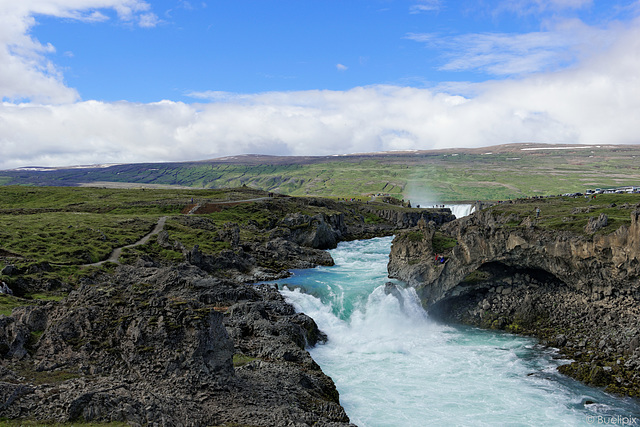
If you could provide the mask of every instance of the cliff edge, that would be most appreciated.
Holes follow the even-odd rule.
[[[640,320],[640,213],[638,204],[611,202],[607,199],[597,202],[587,199],[550,199],[524,201],[496,206],[438,227],[423,222],[418,228],[398,235],[393,244],[388,268],[390,276],[401,279],[414,286],[431,315],[445,320],[536,336],[545,344],[556,348],[574,361],[561,367],[561,371],[585,382],[622,394],[640,396],[640,332],[637,326]]]

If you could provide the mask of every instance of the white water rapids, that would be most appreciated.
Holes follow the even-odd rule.
[[[326,374],[332,377],[340,393],[340,400],[352,422],[360,426],[573,426],[629,423],[640,426],[640,407],[636,400],[616,398],[558,374],[556,368],[560,362],[553,358],[554,352],[538,347],[534,340],[496,332],[444,325],[432,321],[422,308],[413,289],[404,287],[399,281],[385,292],[386,270],[391,237],[342,243],[331,253],[337,266],[295,271],[291,278],[278,282],[282,293],[297,309],[311,316],[328,336],[328,342],[310,349],[310,353]]]

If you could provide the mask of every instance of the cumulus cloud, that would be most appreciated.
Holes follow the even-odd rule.
[[[55,47],[49,44],[44,44],[29,35],[29,30],[36,24],[35,15],[44,15],[87,22],[105,21],[109,18],[100,10],[112,9],[116,11],[119,19],[145,27],[150,27],[158,24],[158,19],[150,10],[150,5],[143,0],[19,0],[19,1],[0,1],[0,77],[0,99],[9,100],[31,100],[37,102],[64,103],[79,100],[77,91],[65,85],[61,71],[46,56],[56,51]]]
[[[462,40],[468,46],[459,57],[449,58],[451,69],[485,69],[497,74],[527,70],[525,77],[471,84],[441,85],[438,89],[377,85],[342,91],[321,90],[243,94],[215,91],[194,92],[189,95],[198,101],[192,104],[169,101],[150,103],[79,101],[74,90],[65,86],[59,71],[45,59],[54,48],[29,38],[27,30],[33,25],[31,16],[40,4],[49,4],[49,13],[80,19],[99,19],[95,8],[112,7],[122,19],[140,23],[149,9],[145,2],[130,0],[73,0],[83,8],[70,8],[71,0],[40,2],[25,0],[11,4],[32,4],[22,12],[10,14],[6,3],[0,3],[0,92],[6,100],[0,106],[0,169],[31,165],[52,166],[105,163],[192,160],[247,153],[290,155],[325,155],[356,152],[479,146],[516,142],[615,144],[640,142],[640,79],[640,21],[596,30],[576,21],[565,21],[544,32],[528,34],[512,43],[501,35],[475,35]],[[535,57],[549,49],[554,55],[570,55],[571,67],[548,67],[564,60]],[[578,29],[580,34],[566,43],[553,40],[554,33],[567,37],[561,25]],[[520,53],[531,63],[518,66],[515,59]],[[28,102],[7,102],[6,98],[33,98]],[[491,51],[502,51],[503,58],[490,58]],[[424,35],[423,42],[432,41],[434,35]]]

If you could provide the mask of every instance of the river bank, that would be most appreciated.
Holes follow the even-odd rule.
[[[588,200],[573,200],[550,199],[507,204],[479,212],[436,229],[425,224],[420,229],[400,235],[394,242],[389,265],[390,275],[406,281],[416,288],[426,309],[443,320],[534,336],[550,347],[554,347],[574,362],[560,368],[563,372],[588,384],[604,387],[609,391],[630,396],[640,396],[640,332],[637,327],[640,320],[640,268],[639,257],[640,227],[636,202],[632,203],[622,203],[607,199],[596,204]],[[443,264],[434,262],[434,241],[451,241],[451,247],[437,251],[447,259]],[[544,218],[536,218],[535,206],[542,206]]]
[[[323,199],[267,198],[227,206],[219,212],[196,215],[168,215],[154,226],[145,244],[130,244],[117,261],[89,267],[77,285],[65,284],[61,277],[58,288],[71,289],[68,295],[58,301],[41,301],[12,297],[18,306],[8,315],[0,315],[0,417],[18,422],[22,419],[59,422],[126,422],[132,425],[202,426],[209,425],[298,426],[315,425],[338,426],[350,425],[333,382],[310,356],[306,348],[327,339],[311,318],[294,310],[273,287],[252,285],[257,281],[286,277],[291,269],[334,264],[326,250],[343,240],[391,234],[400,227],[412,227],[422,218],[438,218],[447,212],[416,211],[382,204],[342,203]],[[51,284],[49,278],[35,276],[26,268],[14,266],[4,269],[4,278],[20,296]]]
[[[437,321],[425,312],[414,288],[387,278],[386,267],[392,238],[377,238],[372,240],[345,242],[330,252],[336,266],[294,271],[293,277],[277,281],[283,294],[297,309],[313,318],[329,340],[310,349],[311,356],[335,382],[341,402],[352,422],[361,427],[400,425],[413,427],[455,425],[587,426],[590,416],[610,421],[616,417],[640,418],[640,405],[631,399],[615,397],[595,388],[589,387],[557,372],[568,361],[559,359],[557,352],[545,348],[533,338]]]

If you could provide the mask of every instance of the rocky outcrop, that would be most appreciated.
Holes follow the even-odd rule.
[[[292,269],[311,268],[319,265],[330,266],[335,263],[328,252],[299,245],[283,238],[279,237],[263,243],[249,243],[238,247],[234,250],[224,250],[216,255],[209,255],[201,252],[197,244],[189,251],[184,251],[186,261],[210,273],[214,273],[223,270],[232,275],[242,282],[252,282],[278,279],[289,275],[288,270]]]
[[[185,215],[169,219],[180,223],[162,231],[143,248],[124,255],[114,273],[95,273],[73,289],[60,281],[56,288],[71,291],[65,300],[15,309],[11,316],[0,316],[0,417],[58,421],[125,421],[132,425],[198,426],[211,425],[296,426],[312,425],[337,426],[349,424],[334,384],[313,361],[305,348],[327,339],[311,318],[294,310],[272,286],[253,286],[245,283],[284,277],[290,269],[334,264],[332,257],[322,249],[335,247],[341,240],[388,235],[398,227],[409,227],[425,216],[422,211],[404,210],[392,223],[360,208],[362,204],[339,203],[328,199],[262,199],[229,215],[235,220],[223,223],[211,217]],[[10,281],[23,295],[47,284],[45,278],[32,286],[15,271]],[[206,235],[209,254],[194,242],[194,236]],[[444,212],[430,218],[438,222],[450,213]],[[185,227],[187,233],[174,232]]]
[[[388,269],[391,276],[404,280],[415,287],[425,306],[432,314],[454,321],[536,335],[577,361],[562,370],[588,383],[607,386],[609,390],[632,395],[640,395],[640,348],[636,345],[640,339],[638,302],[640,298],[640,210],[631,212],[631,221],[609,234],[591,234],[607,222],[604,217],[590,221],[589,235],[537,228],[535,218],[518,219],[510,215],[494,215],[492,211],[483,211],[445,225],[438,230],[456,243],[453,247],[440,251],[446,262],[436,262],[434,248],[435,229],[426,227],[405,233],[394,240]],[[516,220],[521,225],[513,226]]]
[[[0,416],[10,418],[28,417],[61,422],[80,420],[102,422],[123,420],[133,425],[201,426],[228,423],[262,426],[297,425],[348,425],[348,418],[340,405],[334,384],[312,360],[305,348],[324,338],[311,318],[295,312],[274,288],[245,285],[211,276],[195,266],[185,264],[167,268],[123,266],[114,275],[92,280],[71,294],[64,302],[15,309],[12,316],[0,316]]]
[[[437,225],[441,225],[448,222],[455,220],[455,216],[451,212],[450,208],[426,209],[384,209],[374,205],[363,205],[362,209],[366,212],[372,213],[384,219],[392,224],[397,229],[405,229],[417,226],[420,221],[428,222],[433,222]]]
[[[331,249],[336,247],[338,242],[344,239],[346,232],[346,227],[343,214],[328,215],[328,216],[321,214],[310,216],[297,212],[286,216],[278,225],[281,228],[274,231],[274,233],[280,233],[279,237],[283,237],[301,246],[317,249]],[[283,227],[286,231],[282,230]]]
[[[442,265],[433,262],[430,235],[422,230],[422,239],[399,239],[393,242],[388,272],[393,276],[405,280],[416,287],[427,306],[460,292],[460,288],[468,286],[464,278],[487,263],[498,262],[511,267],[536,269],[548,272],[569,287],[589,295],[610,295],[624,291],[634,292],[639,288],[640,268],[640,234],[639,211],[633,211],[630,226],[623,226],[610,235],[583,236],[561,231],[546,231],[534,226],[524,227],[505,227],[510,218],[495,218],[490,211],[483,211],[447,224],[440,229],[458,243],[446,253],[446,262]]]

